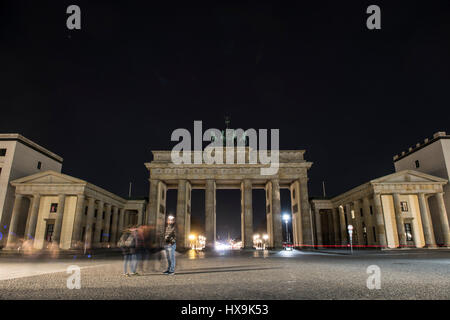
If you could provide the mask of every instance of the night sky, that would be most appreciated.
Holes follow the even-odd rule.
[[[175,128],[193,129],[193,120],[202,120],[204,128],[224,128],[224,115],[231,116],[231,128],[280,128],[280,149],[306,149],[305,158],[314,163],[310,173],[310,196],[320,196],[325,180],[327,195],[336,195],[371,179],[393,172],[393,156],[438,131],[450,131],[450,1],[302,1],[272,4],[255,1],[250,4],[206,2],[130,1],[21,1],[0,1],[0,133],[19,133],[64,157],[63,172],[96,184],[122,196],[127,196],[129,182],[133,183],[133,197],[148,195],[148,173],[143,164],[151,160],[151,150],[169,150],[176,144],[169,139]],[[217,207],[218,233],[222,238],[229,229],[233,236],[239,235],[240,205],[239,191],[218,191]],[[366,9],[371,3],[381,6],[382,30],[368,30]],[[81,6],[81,30],[68,30],[66,9],[71,3]],[[256,228],[264,220],[264,193],[254,190],[254,219]],[[203,221],[203,191],[193,191],[193,220]],[[290,210],[288,192],[282,192],[282,210]],[[176,191],[168,194],[169,210],[174,212]]]

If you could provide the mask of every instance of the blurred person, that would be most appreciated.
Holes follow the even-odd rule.
[[[167,220],[167,225],[165,230],[164,241],[164,246],[166,254],[168,265],[168,269],[163,274],[173,275],[175,272],[175,267],[176,263],[175,259],[176,241],[176,234],[175,219],[173,216],[169,216]]]
[[[137,230],[134,228],[126,228],[123,232],[118,242],[118,247],[121,248],[124,258],[124,275],[126,276],[135,275],[139,275],[136,271],[136,256],[137,234]],[[131,275],[128,271],[128,264],[130,267]]]

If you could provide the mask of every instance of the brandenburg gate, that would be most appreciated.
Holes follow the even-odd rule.
[[[171,151],[153,151],[153,161],[145,164],[150,174],[150,187],[147,223],[153,227],[153,238],[156,245],[161,244],[164,234],[166,215],[166,194],[168,189],[177,189],[176,223],[177,229],[177,247],[185,248],[189,247],[188,236],[190,232],[191,202],[191,189],[205,189],[205,226],[206,248],[214,248],[216,236],[216,189],[241,189],[241,231],[243,248],[253,248],[253,222],[252,189],[265,189],[266,201],[267,229],[269,245],[273,249],[282,248],[282,223],[280,201],[280,188],[290,189],[294,245],[299,246],[312,244],[312,235],[311,218],[307,185],[308,177],[307,172],[312,164],[304,159],[305,150],[279,150],[279,167],[277,173],[270,175],[261,175],[261,168],[267,168],[271,165],[264,163],[257,154],[257,161],[249,162],[249,150],[248,146],[245,150],[245,163],[226,163],[224,154],[223,164],[208,164],[203,161],[201,164],[174,164],[171,157]],[[196,151],[189,155],[194,159]]]

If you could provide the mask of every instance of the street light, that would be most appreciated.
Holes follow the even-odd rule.
[[[288,230],[288,223],[290,219],[290,215],[288,214],[283,214],[283,219],[285,222],[286,229],[287,239],[287,243],[290,243],[290,236]]]

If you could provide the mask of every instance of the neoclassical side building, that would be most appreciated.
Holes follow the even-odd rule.
[[[314,239],[317,246],[347,246],[349,242],[348,224],[353,226],[353,243],[360,246],[369,246],[385,248],[414,247],[421,248],[425,247],[432,248],[437,246],[435,232],[441,232],[443,241],[437,245],[450,247],[450,234],[443,194],[443,187],[447,184],[447,180],[420,172],[411,170],[404,170],[372,180],[331,199],[313,199],[311,202],[314,213],[314,226],[315,232]],[[438,204],[436,213],[431,216],[429,202],[433,198]],[[438,217],[432,220],[432,216]]]
[[[60,249],[74,249],[83,247],[92,248],[110,247],[115,245],[123,229],[127,226],[133,224],[142,224],[146,219],[146,200],[126,200],[116,195],[90,183],[55,171],[45,171],[12,181],[11,185],[15,188],[15,198],[11,218],[6,248],[15,248],[20,240],[33,240],[33,248],[42,249],[50,243],[57,244]]]

